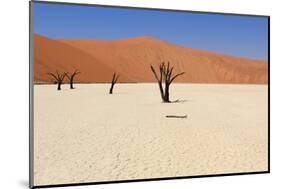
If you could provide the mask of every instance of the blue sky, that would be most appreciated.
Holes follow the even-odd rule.
[[[224,54],[263,60],[267,60],[268,54],[268,21],[266,17],[233,16],[227,15],[209,14],[205,14],[186,12],[161,11],[153,10],[131,9],[117,8],[70,5],[35,3],[34,10],[34,32],[52,38],[90,38],[110,40],[111,39],[123,39],[142,36],[150,36],[176,44],[187,47],[212,51]]]

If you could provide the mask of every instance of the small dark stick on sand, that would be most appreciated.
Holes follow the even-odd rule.
[[[170,115],[166,115],[166,118],[187,118],[187,115],[182,116]]]

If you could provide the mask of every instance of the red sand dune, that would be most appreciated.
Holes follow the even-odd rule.
[[[57,40],[51,39],[37,35],[34,35],[34,42],[35,59],[34,68],[34,78],[36,82],[49,82],[53,79],[45,73],[50,72],[71,72],[77,69],[82,73],[75,79],[79,82],[109,82],[114,71],[120,74],[120,82],[156,82],[150,69],[151,64],[155,66],[159,65],[163,61],[168,62],[175,67],[174,73],[185,71],[186,74],[178,78],[176,82],[201,83],[239,83],[262,84],[267,84],[268,80],[268,65],[266,62],[229,56],[206,51],[192,49],[179,46],[155,39],[151,37],[141,37],[122,40],[104,40],[82,39],[61,39]]]

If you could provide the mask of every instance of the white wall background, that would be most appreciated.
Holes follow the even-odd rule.
[[[29,52],[28,39],[29,34],[28,23],[29,12],[28,7],[28,0],[1,1],[0,8],[0,116],[0,188],[28,188],[28,104],[28,63]],[[281,50],[280,46],[281,42],[281,15],[280,6],[278,6],[279,1],[269,0],[222,0],[218,1],[202,0],[175,0],[171,1],[163,0],[108,0],[105,2],[101,0],[66,0],[70,2],[93,3],[100,4],[132,6],[176,9],[206,11],[271,15],[271,120],[271,174],[207,178],[200,178],[192,179],[148,182],[117,184],[73,187],[68,188],[82,188],[111,189],[136,188],[134,189],[151,188],[223,188],[276,188],[280,187],[281,163],[281,116],[279,108],[281,100],[281,86],[280,81],[281,69]]]

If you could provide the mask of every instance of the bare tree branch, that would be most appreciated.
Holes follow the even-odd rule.
[[[54,77],[55,80],[59,80],[57,76],[52,73],[47,73],[47,75],[49,75],[53,77]]]
[[[154,75],[158,82],[161,81],[158,77],[155,70],[153,66],[151,64],[151,69],[154,74]],[[162,70],[160,65],[160,73],[162,77]]]
[[[67,74],[65,72],[61,77],[61,81],[62,83],[64,79]]]
[[[168,83],[172,83],[178,76],[185,74],[185,72],[183,72],[181,73],[176,75],[172,77],[171,81]]]
[[[118,80],[120,75],[117,75],[114,81],[115,84]]]

